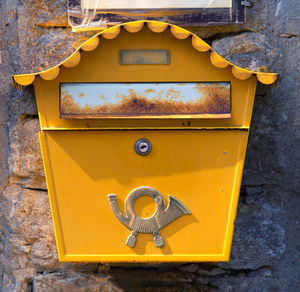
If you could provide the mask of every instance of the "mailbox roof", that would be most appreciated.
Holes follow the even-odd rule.
[[[232,73],[237,79],[244,80],[248,79],[254,74],[260,82],[264,84],[274,84],[278,77],[277,73],[256,72],[244,69],[233,64],[223,58],[213,50],[211,46],[210,46],[195,34],[187,30],[172,24],[155,21],[146,21],[138,21],[130,22],[114,26],[98,33],[89,39],[76,49],[75,52],[61,63],[49,69],[39,72],[27,74],[21,74],[12,76],[12,82],[14,87],[21,89],[25,86],[32,84],[37,75],[46,80],[51,80],[56,78],[59,74],[60,66],[71,67],[77,66],[80,62],[81,57],[80,50],[89,51],[96,49],[100,41],[100,37],[104,37],[106,39],[112,39],[118,36],[120,32],[120,28],[123,27],[128,31],[132,33],[139,32],[144,26],[146,24],[150,30],[156,33],[162,32],[169,28],[173,36],[179,39],[185,39],[189,37],[191,38],[192,44],[195,49],[200,52],[206,52],[210,51],[210,58],[211,62],[215,67],[223,69],[232,66]]]

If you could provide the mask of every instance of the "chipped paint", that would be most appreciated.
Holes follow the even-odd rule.
[[[203,115],[203,118],[229,118],[231,110],[230,91],[230,83],[225,82],[219,83],[200,83],[61,83],[60,112],[62,117],[92,118],[107,117],[159,116],[164,115]]]

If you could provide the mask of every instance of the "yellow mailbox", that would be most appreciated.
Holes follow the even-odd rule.
[[[13,76],[13,84],[18,87],[34,84],[41,128],[40,140],[60,261],[119,262],[174,262],[225,261],[229,259],[235,219],[257,80],[265,84],[273,84],[277,78],[277,74],[254,72],[237,67],[222,58],[207,44],[194,34],[177,26],[155,21],[138,21],[115,26],[99,33],[84,43],[64,62],[48,70],[38,73]]]

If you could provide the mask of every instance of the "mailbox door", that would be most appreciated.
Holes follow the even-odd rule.
[[[176,130],[122,131],[51,131],[39,133],[47,176],[60,260],[67,261],[139,262],[184,261],[219,261],[228,260],[235,216],[248,133],[242,130],[229,131],[195,130],[188,131]],[[174,196],[190,210],[191,214],[179,217],[160,231],[165,243],[164,247],[155,247],[152,234],[138,234],[135,247],[131,248],[125,244],[131,230],[122,224],[114,215],[108,200],[108,194],[116,194],[119,208],[125,214],[125,201],[129,193],[134,189],[143,186],[153,187],[161,193],[168,205],[169,201],[168,195]],[[137,214],[142,217],[149,217],[155,210],[156,206],[152,199],[145,197],[135,203],[134,207]],[[136,141],[142,138],[146,139],[152,143],[152,151],[146,156],[138,155],[134,148]]]

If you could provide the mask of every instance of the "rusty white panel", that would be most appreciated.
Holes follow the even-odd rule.
[[[60,109],[61,117],[70,118],[90,118],[113,117],[155,116],[174,115],[194,115],[200,118],[229,118],[231,113],[230,82],[208,83],[191,83],[62,83],[60,86]]]
[[[84,9],[161,9],[161,8],[165,9],[188,8],[232,8],[232,0],[184,0],[186,1],[178,0],[118,0],[81,0],[81,7]]]

